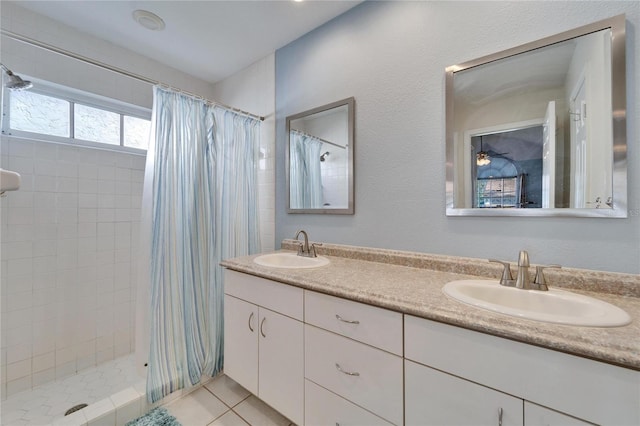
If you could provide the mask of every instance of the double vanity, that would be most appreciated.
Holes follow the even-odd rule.
[[[455,425],[584,425],[591,424],[640,425],[640,284],[638,276],[569,269],[546,270],[550,299],[541,299],[541,311],[548,304],[556,306],[546,319],[525,319],[516,312],[498,313],[502,307],[480,306],[473,301],[487,297],[483,285],[515,293],[516,303],[528,291],[498,285],[501,267],[482,260],[325,244],[318,249],[319,258],[297,256],[298,242],[285,239],[281,253],[225,260],[225,373],[298,425]],[[565,324],[589,317],[590,327]],[[568,298],[567,310],[555,293]]]

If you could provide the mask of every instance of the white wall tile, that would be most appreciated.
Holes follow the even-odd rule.
[[[7,156],[8,162],[8,166],[10,170],[15,171],[21,174],[27,174],[31,175],[34,174],[35,166],[34,159],[30,157],[11,157]]]
[[[30,389],[32,385],[31,376],[27,376],[11,381],[7,381],[7,388],[6,392],[7,398],[22,391]],[[7,366],[7,372],[10,370]]]
[[[10,382],[31,375],[31,359],[26,359],[24,360],[7,364],[7,382]]]
[[[133,211],[139,221],[140,195],[131,195],[134,180],[142,180],[143,172],[132,168],[144,164],[140,156],[23,140],[2,140],[12,155],[5,156],[5,161],[21,171],[35,174],[32,185],[38,192],[22,191],[2,206],[3,227],[1,235],[3,267],[3,334],[4,356],[10,360],[6,382],[7,392],[15,392],[72,374],[79,368],[86,368],[131,351],[135,316],[131,313],[136,269],[131,266],[133,246],[137,246],[138,226],[130,219]]]
[[[55,380],[55,368],[49,368],[49,369],[33,373],[32,378],[32,386],[35,387],[43,385],[47,383]]]
[[[32,368],[34,373],[40,372],[51,369],[55,367],[55,352],[51,351],[38,356],[34,356],[32,362]]]
[[[57,178],[50,176],[37,175],[34,177],[33,190],[36,191],[50,193],[56,192],[57,188]]]
[[[29,342],[29,344],[25,344],[13,346],[6,349],[6,364],[11,364],[20,361],[27,360],[31,359],[32,355],[32,346]]]

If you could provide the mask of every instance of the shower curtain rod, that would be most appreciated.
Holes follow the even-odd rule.
[[[180,89],[159,81],[137,74],[125,70],[75,53],[19,34],[2,29],[0,33],[5,36],[14,40],[21,42],[59,54],[117,73],[149,84],[163,86],[180,93],[200,99],[211,105],[215,105],[249,117],[264,121],[265,117],[261,116],[236,108],[223,104],[219,102],[206,99],[199,95]]]
[[[348,145],[344,146],[335,143],[318,137],[301,131],[297,129],[290,129],[294,132],[301,134],[305,136],[311,137],[321,141],[321,142],[326,143],[330,145],[332,145],[342,149],[346,149]]]

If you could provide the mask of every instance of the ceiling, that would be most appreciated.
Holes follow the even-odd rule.
[[[101,39],[105,40],[212,83],[225,78],[253,63],[357,5],[360,1],[335,1],[331,0],[294,2],[289,0],[271,1],[164,1],[20,1],[20,6]],[[166,27],[163,31],[151,31],[141,26],[131,16],[136,9],[143,9],[154,13],[164,20]]]

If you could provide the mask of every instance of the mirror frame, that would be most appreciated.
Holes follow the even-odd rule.
[[[355,134],[354,130],[355,106],[355,97],[351,97],[334,102],[286,117],[286,155],[285,164],[287,209],[287,213],[296,214],[339,214],[350,215],[354,214],[354,154]],[[303,209],[291,208],[290,185],[290,141],[291,121],[311,115],[347,105],[348,123],[348,142],[347,159],[348,165],[347,169],[348,185],[348,201],[347,208],[335,209],[326,208],[310,209]]]
[[[473,216],[574,217],[627,218],[627,148],[626,125],[626,58],[625,45],[626,23],[625,15],[622,14],[535,41],[446,68],[446,80],[445,84],[446,98],[446,216]],[[600,208],[502,209],[456,208],[454,196],[455,184],[453,128],[454,124],[454,104],[453,82],[455,73],[464,70],[575,38],[606,29],[611,29],[612,124],[612,143],[613,149],[612,182],[613,208]]]

